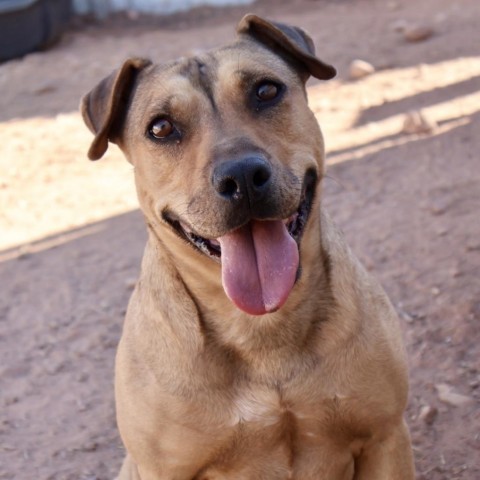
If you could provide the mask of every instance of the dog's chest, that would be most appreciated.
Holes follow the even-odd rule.
[[[231,406],[228,429],[231,433],[224,447],[224,452],[199,478],[213,480],[228,479],[228,471],[243,472],[243,476],[237,478],[285,479],[306,480],[310,478],[328,478],[342,480],[351,479],[353,474],[353,460],[348,439],[336,431],[335,425],[341,420],[341,400],[319,396],[309,398],[307,392],[297,391],[281,393],[275,389],[257,387],[240,389],[234,397]]]
[[[329,395],[322,391],[315,391],[304,388],[281,389],[264,387],[247,387],[239,390],[233,398],[231,409],[230,425],[234,428],[239,426],[246,430],[250,429],[255,430],[259,429],[265,431],[269,429],[276,430],[280,436],[288,437],[295,436],[296,440],[314,438],[318,436],[327,435],[330,424],[340,422],[344,415],[345,403],[345,396],[341,394],[335,395]]]

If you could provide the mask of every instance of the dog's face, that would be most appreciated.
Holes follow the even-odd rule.
[[[239,38],[235,43],[196,57],[184,58],[166,65],[153,65],[147,61],[135,59],[128,61],[83,99],[82,112],[86,122],[96,136],[89,153],[90,158],[97,159],[106,151],[108,139],[117,143],[134,166],[139,200],[147,219],[158,230],[165,229],[176,234],[178,242],[186,242],[212,262],[221,263],[223,287],[230,299],[241,309],[253,315],[274,311],[282,306],[295,282],[299,268],[299,245],[305,229],[323,167],[323,139],[313,114],[307,107],[305,82],[310,74],[326,79],[335,75],[335,70],[313,56],[313,46],[308,36],[299,29],[270,23],[250,14],[239,25]]]

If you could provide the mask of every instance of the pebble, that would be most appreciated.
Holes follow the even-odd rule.
[[[84,372],[82,372],[77,375],[76,380],[81,383],[82,383],[86,382],[89,378],[89,377],[88,373]]]
[[[133,290],[136,285],[137,281],[137,278],[135,277],[130,277],[132,278],[127,278],[125,281],[125,285],[128,290]]]
[[[398,10],[400,7],[400,3],[396,1],[390,1],[386,3],[388,4],[387,5],[388,9],[393,10]]]
[[[3,399],[3,402],[2,402],[4,406],[7,406],[15,404],[19,402],[19,398],[17,396],[13,395],[12,396],[8,395]]]
[[[107,311],[111,308],[111,304],[107,301],[106,300],[102,300],[99,305],[100,305],[100,307],[103,311]]]
[[[409,134],[431,133],[437,128],[437,124],[433,121],[426,118],[424,114],[421,110],[416,110],[407,113],[404,118],[402,132]]]
[[[35,87],[31,92],[35,95],[41,95],[54,92],[59,88],[56,85],[48,83],[44,83]]]
[[[434,32],[432,28],[425,25],[413,25],[407,26],[403,29],[403,34],[405,39],[409,42],[419,42],[424,41],[431,37]]]
[[[445,214],[448,210],[449,206],[448,202],[444,199],[438,199],[433,201],[429,209],[430,212],[434,215],[439,216]]]
[[[421,420],[428,425],[432,425],[436,418],[438,414],[438,410],[437,408],[430,405],[424,405],[421,409],[419,415],[419,419]]]
[[[98,447],[98,443],[94,441],[89,441],[91,442],[86,442],[83,446],[82,444],[81,450],[87,452],[91,452],[96,451]]]
[[[435,387],[437,391],[440,401],[447,404],[452,406],[459,407],[467,405],[473,402],[473,398],[458,393],[453,390],[452,387],[446,384],[436,384]]]
[[[45,366],[45,370],[47,374],[51,375],[55,375],[61,372],[65,368],[66,364],[66,362],[61,360],[52,360]]]
[[[413,323],[415,317],[408,312],[404,310],[399,310],[399,314],[400,318],[404,320],[408,323]]]
[[[479,388],[480,386],[480,379],[475,379],[469,382],[470,389],[475,390]]]
[[[458,278],[462,276],[463,274],[463,272],[457,268],[453,268],[450,270],[450,274],[452,278]]]
[[[350,79],[357,80],[365,77],[370,75],[375,72],[375,67],[371,64],[363,60],[356,59],[351,62],[349,69],[349,73]]]
[[[437,287],[432,287],[430,290],[431,294],[434,296],[439,296],[441,292],[439,288]]]
[[[77,408],[78,412],[83,412],[88,410],[89,409],[89,405],[83,402],[82,400],[78,399],[76,400]]]
[[[466,245],[466,251],[469,252],[476,251],[480,251],[480,243],[470,243]]]
[[[402,19],[398,19],[392,24],[392,28],[395,32],[402,33],[408,28],[408,23],[406,20]]]

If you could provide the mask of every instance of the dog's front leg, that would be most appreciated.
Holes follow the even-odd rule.
[[[413,459],[410,442],[409,431],[403,421],[388,437],[367,446],[356,460],[354,480],[414,480],[415,476],[413,463]]]
[[[128,453],[124,460],[120,471],[118,475],[115,480],[141,480],[136,466]]]

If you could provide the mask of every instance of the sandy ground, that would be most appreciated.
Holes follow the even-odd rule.
[[[205,9],[160,20],[140,18],[134,21],[119,18],[102,25],[79,24],[50,50],[0,65],[0,480],[112,480],[124,455],[115,426],[112,380],[114,355],[128,298],[135,282],[145,238],[144,226],[136,204],[131,168],[114,147],[101,162],[88,162],[86,153],[91,136],[77,113],[78,98],[131,54],[161,61],[217,45],[232,38],[235,22],[248,10],[306,28],[314,38],[319,55],[339,68],[339,77],[328,83],[311,83],[308,96],[326,137],[329,165],[323,200],[362,261],[382,282],[400,314],[411,364],[411,391],[407,418],[412,434],[419,480],[480,479],[480,159],[480,33],[480,3],[476,0],[331,1],[319,0],[278,1],[266,0],[247,8]],[[376,66],[376,72],[360,80],[350,81],[348,66],[357,57]],[[415,24],[430,27],[434,34],[424,41],[408,42],[401,31]],[[427,133],[403,129],[407,113],[420,110],[427,121]]]

